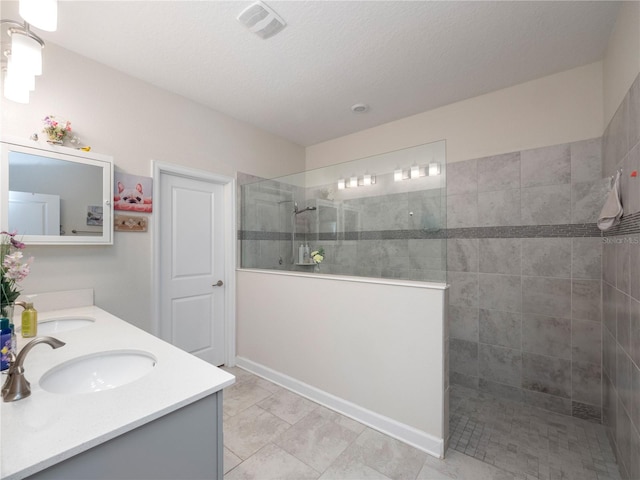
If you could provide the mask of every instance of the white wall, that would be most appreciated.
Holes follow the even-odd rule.
[[[636,77],[640,71],[640,1],[622,1],[614,29],[609,40],[603,64],[604,110],[603,129],[606,128]]]
[[[36,80],[36,89],[28,106],[0,99],[0,128],[2,133],[25,138],[41,130],[41,118],[51,114],[71,120],[74,132],[96,152],[113,156],[117,169],[133,174],[151,175],[151,159],[188,166],[233,177],[238,170],[268,177],[304,170],[304,148],[175,95],[164,91],[49,43],[44,52],[44,74]],[[96,304],[141,328],[150,329],[151,261],[151,233],[116,232],[113,246],[82,246],[28,247],[27,253],[35,256],[32,274],[23,282],[25,292],[40,292],[93,287],[96,294]]]
[[[238,364],[315,400],[418,447],[438,457],[442,456],[446,431],[444,392],[446,379],[444,357],[444,323],[447,292],[441,285],[407,281],[324,275],[313,275],[240,269],[237,273],[238,289],[253,292],[251,302],[239,302],[237,310]]]
[[[459,102],[309,147],[306,151],[306,166],[310,169],[439,140],[446,140],[447,162],[457,161],[598,137],[602,135],[602,62],[588,65]]]

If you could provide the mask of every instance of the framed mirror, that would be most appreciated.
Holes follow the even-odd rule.
[[[25,141],[3,137],[1,142],[0,173],[0,227],[2,231],[17,232],[23,242],[33,245],[76,244],[113,244],[113,162],[111,157],[35,141]]]

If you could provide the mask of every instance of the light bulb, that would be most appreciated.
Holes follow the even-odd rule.
[[[19,31],[13,30],[11,36],[11,55],[14,71],[23,74],[38,75],[42,75],[42,47],[38,41]]]
[[[19,0],[19,14],[26,22],[39,29],[47,31],[55,31],[57,28],[57,0]]]

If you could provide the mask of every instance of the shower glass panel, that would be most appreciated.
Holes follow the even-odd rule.
[[[240,215],[241,267],[329,274],[446,282],[446,170],[445,141],[427,144],[272,179],[254,180],[241,186]],[[309,247],[310,252],[323,248],[325,255],[319,266],[307,258],[299,258],[300,245]]]

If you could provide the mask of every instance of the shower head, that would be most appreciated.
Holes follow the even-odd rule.
[[[313,206],[310,207],[308,206],[301,210],[298,210],[298,206],[297,203],[294,203],[294,215],[296,215],[302,213],[306,211],[313,211],[317,209],[317,207]]]

